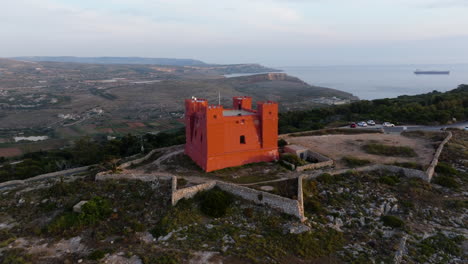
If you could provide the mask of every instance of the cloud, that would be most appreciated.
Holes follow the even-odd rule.
[[[0,56],[37,55],[118,56],[188,57],[227,62],[261,61],[255,58],[295,58],[299,60],[307,53],[324,51],[323,56],[337,57],[357,46],[381,47],[393,43],[465,35],[468,24],[464,8],[429,9],[424,7],[424,3],[441,4],[442,0],[316,0],[312,1],[292,0],[244,0],[230,1],[208,0],[61,0],[16,0],[3,2],[0,11],[0,34],[2,38]],[[454,0],[447,0],[452,6],[462,2]]]

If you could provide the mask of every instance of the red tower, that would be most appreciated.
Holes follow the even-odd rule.
[[[279,156],[277,145],[278,133],[278,104],[270,101],[257,103],[257,111],[252,109],[252,98],[245,96],[233,97],[233,109],[225,109],[219,105],[208,105],[207,99],[185,99],[185,114],[186,136],[185,154],[189,156],[202,168],[208,172],[234,166],[257,162],[265,162],[277,160]]]

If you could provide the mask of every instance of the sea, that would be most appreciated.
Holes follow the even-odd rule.
[[[430,92],[436,90],[442,92],[457,88],[461,84],[468,84],[468,64],[446,64],[442,65],[387,65],[343,66],[292,66],[274,67],[282,70],[289,75],[297,77],[311,85],[332,88],[351,93],[361,99],[369,100],[383,98],[393,98],[402,95],[413,95]],[[450,75],[418,75],[414,74],[414,70],[431,70],[450,71]]]

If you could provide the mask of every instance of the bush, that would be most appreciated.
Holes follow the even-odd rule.
[[[447,188],[456,189],[460,187],[460,184],[452,177],[444,175],[440,175],[442,176],[438,176],[434,177],[433,182],[434,183]]]
[[[193,200],[182,199],[178,202],[176,206],[171,208],[166,214],[157,224],[154,228],[149,231],[155,237],[165,236],[166,235],[173,230],[181,226],[186,226],[190,224],[196,223],[201,221],[201,217],[199,211],[194,208],[193,204]]]
[[[342,158],[342,161],[345,162],[346,165],[352,168],[357,167],[363,166],[372,163],[368,160],[360,159],[352,157],[346,156]]]
[[[382,216],[381,219],[382,220],[384,225],[387,226],[394,228],[399,228],[404,226],[405,224],[403,220],[402,221],[399,217],[388,215],[384,215],[386,216]]]
[[[67,212],[52,221],[52,222],[47,228],[49,232],[56,233],[61,233],[67,231],[78,230],[87,226],[91,226],[95,225],[99,222],[109,217],[112,212],[111,206],[109,201],[100,197],[95,197],[82,206],[82,212],[78,214],[74,212]]]
[[[92,252],[88,257],[88,259],[93,260],[99,260],[103,258],[105,255],[107,253],[101,250],[96,250]]]
[[[304,207],[307,212],[318,214],[324,214],[327,212],[326,209],[324,209],[319,201],[315,199],[306,199],[304,203]]]
[[[9,250],[3,251],[0,259],[1,263],[8,264],[30,264],[34,263],[30,260],[32,259],[31,255],[27,254],[25,250],[23,249],[13,249]]]
[[[379,178],[379,182],[385,184],[393,186],[399,183],[400,181],[399,177],[395,175],[384,175],[386,176],[382,176]]]
[[[279,139],[278,142],[278,147],[282,148],[283,147],[287,145],[288,144],[286,140],[282,139]]]
[[[450,256],[456,256],[461,257],[463,253],[462,249],[461,249],[460,245],[464,240],[464,236],[457,236],[450,238],[442,233],[437,234],[427,238],[422,241],[418,246],[420,258],[421,262],[426,262],[431,256],[437,252],[442,252],[441,257],[446,261],[450,259]]]
[[[317,257],[326,256],[340,249],[343,245],[345,240],[344,241],[343,233],[337,231],[333,229],[325,229],[323,230],[311,231],[296,235],[291,235],[293,240],[289,244],[294,252],[298,255],[306,259],[317,258]]]
[[[327,184],[331,184],[336,183],[336,181],[335,176],[331,175],[327,173],[325,173],[317,177],[317,181],[321,183]]]
[[[216,187],[211,190],[197,194],[197,198],[199,199],[200,203],[200,210],[205,214],[212,217],[221,217],[225,215],[227,209],[233,201],[233,197],[229,194]]]
[[[175,253],[165,253],[164,255],[156,257],[148,256],[143,256],[142,259],[143,263],[146,264],[155,264],[153,263],[162,264],[177,264],[182,262],[180,257]]]
[[[458,171],[449,164],[444,162],[439,162],[435,169],[436,172],[438,173],[450,175],[457,175],[458,173]]]
[[[389,156],[414,157],[418,156],[417,155],[413,149],[409,147],[405,146],[390,146],[381,144],[371,143],[372,144],[367,144],[362,147],[364,151],[370,154]]]

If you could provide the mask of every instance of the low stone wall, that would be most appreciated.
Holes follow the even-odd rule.
[[[372,165],[351,169],[346,169],[333,171],[327,173],[334,175],[345,173],[349,171],[367,171],[384,170],[389,171],[393,173],[401,173],[407,177],[421,178],[422,179],[427,181],[428,179],[426,173],[420,170],[405,168],[391,165],[387,165],[377,164],[376,165]]]
[[[300,201],[287,198],[266,192],[261,191],[252,189],[245,187],[233,184],[224,182],[217,182],[217,186],[224,191],[225,191],[249,201],[259,204],[265,205],[271,207],[280,211],[287,214],[292,215],[300,219],[301,222],[305,221],[306,219],[303,208],[303,204],[300,204]],[[302,187],[302,184],[298,185]],[[302,193],[302,188],[300,190]]]
[[[81,167],[65,170],[40,175],[23,180],[14,180],[1,183],[0,184],[0,189],[8,187],[13,187],[18,186],[32,182],[54,178],[72,175],[75,174],[87,171],[88,170],[90,166],[83,166],[85,167]]]
[[[325,167],[331,166],[334,164],[333,160],[330,160],[328,161],[316,163],[312,163],[305,165],[296,167],[296,171],[302,172],[301,171],[317,169]]]
[[[162,148],[158,148],[151,151],[148,154],[141,158],[133,160],[123,163],[118,167],[121,169],[125,169],[131,166],[136,165],[137,165],[146,161],[151,158],[153,154],[160,151],[164,151],[168,149],[181,147],[183,145],[176,145],[174,146],[166,147]]]
[[[121,169],[125,169],[131,166],[139,164],[149,159],[155,153],[161,150],[159,149],[155,149],[151,151],[147,154],[147,155],[141,158],[133,160],[123,163],[118,167]]]
[[[301,166],[296,167],[296,171],[301,171],[308,170],[317,169],[330,166],[333,166],[334,162],[333,160],[319,153],[309,150],[307,152],[307,158],[312,158],[317,160],[319,162],[315,163],[312,163]]]
[[[112,180],[138,180],[146,182],[156,181],[163,180],[170,180],[174,177],[173,175],[157,174],[158,175],[150,174],[135,174],[123,173],[121,174],[98,174],[95,176],[95,180],[97,181]]]
[[[446,143],[451,139],[453,135],[452,132],[448,131],[448,135],[447,136],[439,146],[435,153],[435,154],[426,172],[428,179],[429,183],[430,182],[433,176],[435,171],[435,167],[437,166],[440,155]]]
[[[212,181],[194,186],[189,187],[177,190],[174,190],[174,185],[176,186],[176,184],[174,184],[174,180],[173,181],[173,190],[171,200],[173,206],[177,204],[178,201],[185,198],[186,199],[192,198],[199,192],[209,190],[216,186],[216,182]],[[177,182],[175,177],[174,177],[176,183]]]

